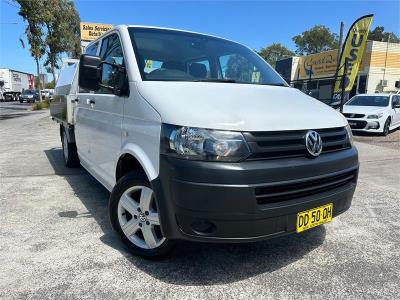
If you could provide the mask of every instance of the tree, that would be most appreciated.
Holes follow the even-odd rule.
[[[39,90],[41,89],[40,74],[40,70],[39,63],[45,52],[45,46],[43,38],[42,22],[43,2],[39,0],[19,0],[15,1],[20,5],[20,10],[18,14],[22,17],[27,24],[25,31],[30,47],[30,52],[35,61],[36,65],[38,80],[38,86]],[[21,38],[21,44],[24,46],[23,40]],[[41,98],[40,92],[39,94],[40,98]]]
[[[55,83],[56,71],[60,66],[60,58],[65,53],[72,57],[79,57],[81,51],[80,42],[80,17],[74,6],[74,2],[70,0],[15,0],[20,6],[20,14],[27,23],[26,33],[30,46],[30,51],[36,62],[38,77],[39,75],[39,61],[46,53],[46,59],[44,63],[47,71],[53,74],[53,83]]]
[[[379,41],[388,42],[389,36],[390,38],[390,42],[396,43],[400,43],[400,38],[396,36],[396,34],[392,32],[384,32],[384,27],[382,26],[376,26],[374,30],[370,31],[368,35],[368,40]]]
[[[336,34],[331,32],[330,29],[322,25],[316,25],[310,29],[303,32],[302,34],[294,36],[292,39],[297,47],[296,53],[300,55],[306,55],[334,49],[338,47],[338,38]]]
[[[44,64],[47,71],[53,74],[53,83],[55,83],[56,75],[56,69],[60,69],[60,59],[63,53],[73,54],[77,58],[80,54],[79,16],[72,1],[68,0],[46,0],[46,5],[47,7],[44,19],[44,25],[47,31],[45,42],[46,44],[46,51],[47,57]]]
[[[275,67],[276,61],[285,57],[292,56],[296,55],[295,54],[295,53],[291,51],[280,43],[273,43],[273,44],[267,47],[263,48],[258,51],[258,54],[262,57],[273,67]]]

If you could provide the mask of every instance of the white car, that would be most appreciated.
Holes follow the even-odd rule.
[[[167,253],[176,240],[208,242],[249,242],[300,232],[330,221],[350,207],[358,176],[358,155],[352,141],[352,133],[344,116],[328,106],[289,86],[263,59],[250,49],[237,43],[208,35],[168,29],[132,26],[116,26],[89,45],[79,61],[66,61],[59,78],[51,108],[52,117],[61,123],[60,132],[66,166],[72,166],[79,163],[110,191],[109,213],[112,227],[132,253],[147,257],[158,257]]]
[[[400,95],[396,94],[392,95],[388,94],[359,94],[350,99],[343,107],[343,114],[347,119],[349,124],[353,131],[376,132],[386,135],[392,130],[400,126]]]

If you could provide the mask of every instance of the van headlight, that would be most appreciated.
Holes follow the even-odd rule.
[[[250,152],[246,142],[243,136],[240,132],[216,130],[182,126],[176,126],[167,124],[163,124],[161,134],[161,153],[170,155],[181,158],[196,160],[221,161],[231,161],[236,162],[244,159],[249,156]]]
[[[354,143],[353,136],[351,128],[349,124],[347,124],[345,128],[346,128],[348,139],[351,146],[352,148],[354,145]]]

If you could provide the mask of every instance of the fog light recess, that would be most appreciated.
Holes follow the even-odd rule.
[[[194,221],[191,225],[192,230],[197,234],[200,235],[209,235],[215,232],[216,230],[216,225],[213,223],[209,221],[205,220],[196,220],[198,221]]]

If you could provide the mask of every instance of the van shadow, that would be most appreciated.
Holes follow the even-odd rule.
[[[63,176],[70,185],[76,195],[82,202],[87,209],[87,213],[80,214],[75,211],[65,211],[59,212],[59,216],[69,218],[93,217],[101,228],[104,234],[100,239],[105,244],[121,252],[133,265],[155,278],[164,282],[177,285],[213,285],[234,282],[249,278],[260,274],[273,272],[293,263],[317,248],[324,242],[326,232],[324,226],[320,226],[297,235],[291,235],[261,242],[240,244],[217,244],[195,243],[180,241],[171,255],[164,260],[152,261],[134,256],[127,252],[119,238],[114,234],[109,223],[108,212],[108,204],[109,192],[89,174],[82,167],[72,172],[64,166],[61,148],[55,148],[44,151],[57,175]]]

